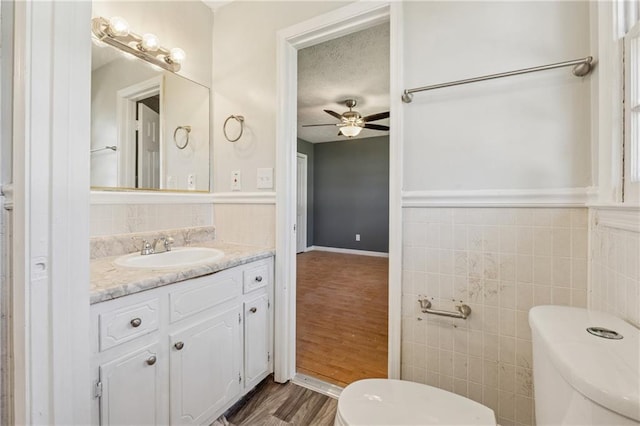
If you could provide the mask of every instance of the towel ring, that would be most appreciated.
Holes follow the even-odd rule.
[[[225,121],[223,127],[223,132],[226,139],[230,142],[235,142],[239,140],[242,136],[244,128],[244,116],[238,115],[230,115]],[[240,132],[237,138],[233,139],[229,138],[226,128],[228,123],[230,119],[233,119],[240,123]]]
[[[186,125],[188,126],[178,126],[175,130],[173,135],[173,139],[175,144],[177,148],[181,150],[185,148],[186,148],[189,143],[189,135],[191,131],[191,126]],[[179,130],[184,130],[186,133],[186,139],[183,145],[181,145],[177,142],[176,137]]]

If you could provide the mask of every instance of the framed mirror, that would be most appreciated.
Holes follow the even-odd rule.
[[[93,43],[92,48],[91,150],[91,187],[97,190],[134,190],[208,192],[210,179],[210,92],[208,88],[169,71],[163,70],[140,59],[107,45]]]

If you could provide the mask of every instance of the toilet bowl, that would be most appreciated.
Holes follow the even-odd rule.
[[[342,392],[339,398],[334,426],[415,425],[469,425],[496,426],[496,421],[494,413],[491,409],[467,398],[427,385],[407,381],[387,379],[365,379],[350,384]]]

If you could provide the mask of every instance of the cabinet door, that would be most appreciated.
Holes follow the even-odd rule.
[[[268,295],[264,294],[244,302],[244,335],[245,387],[249,388],[254,386],[269,372],[270,354],[270,323],[269,302]]]
[[[101,425],[149,425],[162,424],[161,405],[161,383],[158,366],[158,344],[154,344],[133,353],[100,366],[100,379],[102,383],[102,394],[100,406]]]
[[[241,315],[240,306],[217,314],[206,320],[170,336],[170,378],[171,424],[201,424],[212,421],[212,417],[220,408],[239,394],[240,390],[241,331],[239,326]]]

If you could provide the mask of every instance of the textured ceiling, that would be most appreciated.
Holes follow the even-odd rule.
[[[340,122],[322,110],[329,109],[341,114],[349,109],[344,104],[345,99],[356,99],[358,103],[354,109],[364,116],[389,110],[389,27],[386,23],[303,49],[298,52],[298,138],[312,143],[345,140],[346,136],[338,136],[338,127],[330,126],[303,128],[303,124],[332,124]],[[387,135],[389,132],[364,129],[355,139]],[[374,124],[389,125],[389,119],[372,122]]]

